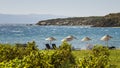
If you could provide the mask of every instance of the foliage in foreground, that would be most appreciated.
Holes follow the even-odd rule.
[[[75,64],[75,57],[72,55],[71,50],[71,45],[65,42],[63,42],[60,47],[58,51],[57,49],[54,53],[54,54],[51,55],[51,64],[55,65],[54,66],[54,68],[67,68],[65,67],[69,68],[72,67],[71,64]]]
[[[14,46],[7,44],[0,44],[0,68],[11,68],[9,67],[16,68],[76,68],[74,67],[79,68],[105,68],[109,67],[109,52],[107,47],[100,46],[96,46],[90,51],[90,55],[75,61],[75,58],[72,53],[71,46],[71,45],[66,42],[64,42],[61,44],[59,49],[55,50],[52,51],[54,51],[52,54],[51,50],[42,51],[37,48],[35,42],[29,42],[27,45],[27,47],[20,47]]]
[[[109,68],[110,64],[109,63],[109,51],[107,47],[99,46],[97,45],[96,47],[95,45],[90,54],[90,55],[85,57],[80,60],[79,59],[78,65],[79,63],[79,68]]]
[[[17,68],[15,67],[20,68],[24,68],[22,67],[29,68],[62,68],[60,67],[64,68],[68,67],[70,64],[75,63],[74,59],[71,53],[71,46],[67,43],[65,42],[62,44],[60,49],[56,50],[55,51],[53,54],[49,55],[48,53],[42,52],[39,50],[37,48],[35,44],[35,42],[31,42],[30,44],[30,41],[27,45],[27,47],[18,47],[5,44],[0,44],[0,48],[1,48],[0,52],[1,62],[0,60],[1,64],[0,62],[0,68],[10,68],[8,67]]]

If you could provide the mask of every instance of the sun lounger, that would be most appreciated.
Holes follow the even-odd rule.
[[[56,44],[52,44],[52,48],[54,49],[58,48],[56,46]]]
[[[115,46],[111,46],[111,47],[108,48],[110,49],[115,49],[116,47]]]
[[[27,47],[27,44],[16,43],[16,45],[15,43],[16,47]]]
[[[49,44],[45,44],[46,48],[47,49],[51,49],[50,45]]]

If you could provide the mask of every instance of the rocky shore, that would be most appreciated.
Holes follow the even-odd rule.
[[[113,13],[103,16],[97,16],[83,17],[78,17],[64,18],[52,19],[40,21],[36,24],[39,25],[43,25],[45,26],[48,25],[46,26],[50,25],[54,25],[63,26],[61,25],[70,26],[85,26],[89,25],[95,27],[120,27],[120,13]]]

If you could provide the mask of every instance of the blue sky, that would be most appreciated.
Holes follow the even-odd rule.
[[[57,15],[72,16],[102,16],[107,14],[112,13],[120,12],[120,0],[0,0],[0,13],[7,14],[50,14]]]

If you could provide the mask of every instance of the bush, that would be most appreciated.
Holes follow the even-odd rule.
[[[19,59],[23,59],[24,56],[30,55],[30,52],[34,51],[38,51],[38,49],[35,44],[35,42],[28,42],[27,47],[18,47],[8,44],[0,44],[0,62],[7,61],[14,59],[17,57]]]
[[[90,56],[85,57],[82,59],[78,61],[78,67],[81,68],[109,68],[109,51],[107,47],[103,47],[103,46],[96,45],[96,47],[95,45],[90,54]]]
[[[60,50],[66,50],[70,52],[71,52],[71,45],[64,41],[64,43],[63,41],[61,45],[60,46]]]
[[[90,55],[80,59],[77,63],[78,64],[76,64],[75,59],[75,58],[72,53],[71,49],[71,45],[66,42],[64,42],[61,44],[59,49],[50,51],[48,50],[47,52],[43,51],[45,50],[41,51],[36,47],[36,45],[34,41],[32,42],[28,42],[26,47],[22,47],[20,46],[21,47],[14,46],[7,44],[0,44],[0,68],[75,68],[76,65],[77,65],[77,68],[105,68],[109,67],[109,51],[107,47],[100,46],[96,46],[90,51]],[[51,54],[48,54],[49,53]]]
[[[75,64],[75,59],[71,52],[71,45],[66,42],[63,42],[60,47],[60,49],[55,51],[55,53],[51,55],[51,64],[53,64],[54,68],[66,68],[67,66],[67,68],[71,67],[71,64]]]
[[[0,44],[0,62],[7,61],[11,60],[15,58],[17,53],[16,54],[17,49],[8,44]]]
[[[8,62],[4,62],[0,63],[0,67],[3,68],[5,67],[10,68],[8,67],[17,68],[25,68],[23,67],[28,68],[49,68],[53,67],[50,63],[49,65],[49,61],[50,60],[46,59],[46,54],[38,52],[31,52],[31,54],[27,56],[26,56],[22,59],[14,58],[16,59],[11,60]]]

